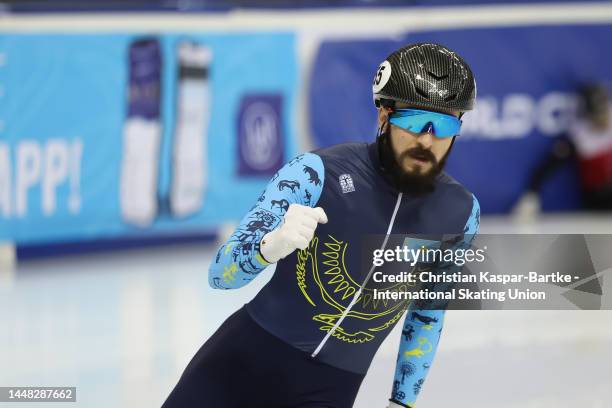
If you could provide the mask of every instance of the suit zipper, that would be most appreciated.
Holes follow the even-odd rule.
[[[352,299],[349,305],[342,314],[340,318],[328,332],[311,355],[312,358],[316,357],[329,339],[337,329],[357,302],[364,288],[369,281],[375,269],[375,265],[373,263],[364,281]],[[387,232],[380,249],[383,250],[385,249],[395,221],[396,216],[400,206],[403,193],[399,192],[394,210],[388,226]]]

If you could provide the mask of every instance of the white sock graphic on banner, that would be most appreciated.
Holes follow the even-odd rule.
[[[174,140],[173,153],[173,169],[170,202],[173,215],[180,217],[186,216],[197,212],[202,208],[204,194],[207,182],[207,132],[210,110],[209,86],[208,75],[212,55],[209,47],[189,42],[182,42],[179,47],[179,80],[177,117]]]
[[[161,55],[158,41],[154,39],[143,39],[132,44],[129,53],[129,93],[128,112],[123,134],[123,155],[120,184],[120,202],[122,215],[125,221],[140,226],[147,226],[152,223],[157,213],[157,193],[159,152],[161,140],[160,107],[160,85]]]
[[[161,127],[158,122],[146,120],[142,118],[136,117],[128,120],[124,127],[124,143],[123,150],[124,154],[122,167],[121,184],[121,207],[124,220],[133,224],[141,226],[147,226],[152,222],[157,212],[157,204],[156,200],[159,146],[161,137]]]

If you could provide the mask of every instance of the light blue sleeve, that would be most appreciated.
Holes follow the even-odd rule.
[[[404,323],[399,349],[392,391],[391,401],[411,408],[414,407],[417,399],[434,359],[442,331],[445,314],[445,310],[441,310],[418,308],[413,301],[409,308]],[[479,230],[480,216],[480,208],[477,199],[473,196],[472,210],[464,228],[463,239],[456,248],[469,247]]]
[[[322,160],[319,156],[313,153],[306,153],[298,156],[289,162],[275,174],[262,193],[255,204],[244,217],[235,231],[228,240],[219,249],[216,256],[209,269],[209,283],[211,287],[219,289],[235,289],[246,285],[258,275],[269,264],[262,256],[259,251],[260,243],[263,236],[277,227],[291,204],[298,204],[314,207],[319,199],[323,188],[324,178],[324,168]]]

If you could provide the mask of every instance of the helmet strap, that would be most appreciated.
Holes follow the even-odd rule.
[[[380,167],[383,172],[387,171],[385,164],[384,151],[383,145],[388,142],[388,137],[389,123],[386,119],[377,130],[376,142],[379,160]]]
[[[451,152],[450,151],[452,148],[455,142],[456,138],[456,136],[453,136],[451,143],[447,151],[447,152]]]

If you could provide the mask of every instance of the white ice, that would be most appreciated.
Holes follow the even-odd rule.
[[[247,287],[236,291],[216,291],[208,287],[206,273],[215,249],[213,245],[191,244],[179,246],[57,258],[21,263],[14,272],[0,272],[0,386],[77,386],[77,403],[53,403],[53,407],[107,408],[112,407],[159,407],[169,393],[190,358],[226,317],[254,296],[272,274],[269,269]],[[419,408],[465,407],[474,408],[610,408],[612,400],[612,311],[449,311],[439,351],[418,403]],[[390,391],[401,327],[397,326],[382,346],[361,388],[354,408],[384,408]],[[483,219],[482,232],[612,232],[612,218],[574,217],[546,217],[531,225],[511,224],[506,217]],[[243,380],[237,374],[236,387]]]

